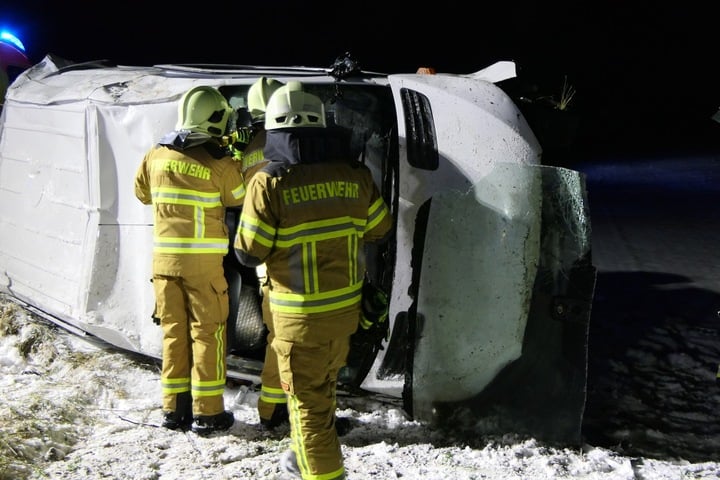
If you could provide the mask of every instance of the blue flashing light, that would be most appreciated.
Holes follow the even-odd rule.
[[[22,42],[13,34],[7,31],[3,30],[4,31],[0,31],[0,41],[11,44],[15,46],[23,52],[25,52],[25,48]]]

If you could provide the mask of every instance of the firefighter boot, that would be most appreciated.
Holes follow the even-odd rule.
[[[228,430],[234,423],[234,417],[231,411],[225,411],[219,414],[207,416],[197,416],[195,417],[191,427],[192,431],[197,434],[202,436],[209,435],[213,433]]]
[[[192,398],[190,392],[183,392],[176,395],[176,407],[175,411],[165,412],[162,427],[174,430],[179,429],[185,431],[189,429],[193,421],[192,406]]]
[[[336,416],[334,421],[335,425],[336,432],[339,437],[343,436],[350,432],[354,427],[350,419],[346,417],[338,417]]]
[[[287,407],[287,403],[275,404],[275,406],[272,415],[270,419],[260,418],[260,422],[263,428],[267,430],[274,430],[279,427],[289,424],[289,419]]]

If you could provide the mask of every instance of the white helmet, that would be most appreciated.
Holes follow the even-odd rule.
[[[274,92],[268,103],[265,121],[265,130],[284,128],[305,127],[326,127],[324,106],[319,97],[305,92],[302,83],[298,81],[291,81]]]
[[[197,133],[204,133],[214,137],[220,137],[225,134],[228,122],[232,109],[225,98],[216,88],[208,86],[199,86],[191,89],[182,96],[178,108],[178,115],[177,130],[187,130]]]

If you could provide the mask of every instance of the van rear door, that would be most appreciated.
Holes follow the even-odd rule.
[[[84,313],[90,277],[89,269],[92,265],[98,233],[99,216],[97,166],[87,134],[92,128],[87,125],[86,105],[81,102],[52,107],[12,102],[5,106],[0,137],[0,263],[0,288],[33,305],[43,305],[54,315],[66,320],[77,318]]]

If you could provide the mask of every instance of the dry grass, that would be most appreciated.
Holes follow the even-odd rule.
[[[573,99],[575,95],[576,91],[574,87],[568,83],[567,76],[565,76],[561,92],[560,97],[556,104],[556,108],[560,110],[566,110],[569,106]]]
[[[58,328],[33,316],[17,305],[2,299],[0,303],[0,338],[6,349],[3,356],[17,361],[3,376],[0,387],[0,480],[24,480],[34,473],[42,478],[43,464],[63,458],[85,433],[80,426],[87,424],[86,418],[94,413],[87,406],[96,400],[94,389],[107,388],[101,376],[88,378],[88,374],[78,371],[92,365],[94,354],[70,351],[59,336]],[[62,395],[50,398],[46,392],[57,392],[59,385]],[[63,362],[55,362],[59,355],[63,355]]]

